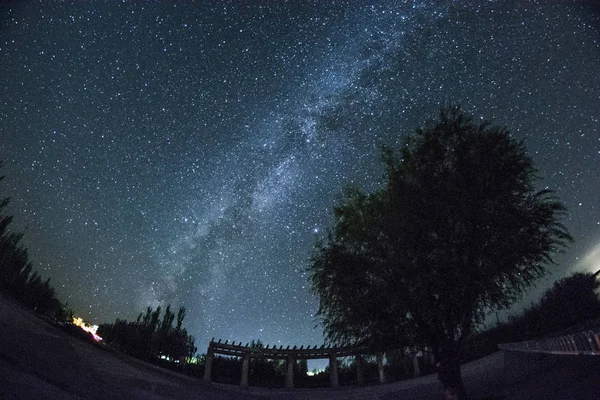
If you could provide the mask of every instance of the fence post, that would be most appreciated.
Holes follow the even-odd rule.
[[[339,385],[338,373],[337,360],[335,354],[330,354],[329,357],[329,370],[331,385],[332,388],[337,388]]]
[[[211,371],[214,354],[213,347],[213,343],[211,339],[207,352],[205,363],[204,378],[202,379],[206,382],[210,382],[211,380]]]
[[[385,373],[383,366],[383,353],[377,353],[376,358],[379,377],[379,383],[382,384],[386,382]]]
[[[249,363],[249,353],[245,353],[243,356],[242,365],[242,369],[240,385],[242,387],[248,387],[248,383]]]
[[[363,385],[364,383],[363,368],[363,362],[362,357],[360,353],[355,354],[355,362],[357,378],[357,384],[359,385]]]
[[[419,377],[420,375],[420,370],[419,361],[417,355],[419,353],[415,352],[412,357],[413,369],[413,376],[415,377]]]
[[[293,355],[289,354],[287,355],[286,366],[286,388],[288,389],[292,389],[294,388],[293,375],[293,369],[295,361]]]

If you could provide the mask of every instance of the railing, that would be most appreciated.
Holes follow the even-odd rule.
[[[503,350],[543,353],[551,354],[574,355],[600,355],[600,327],[589,330],[562,336],[542,338],[528,341],[512,343],[502,343],[497,346]]]
[[[238,345],[234,342],[226,341],[222,343],[213,339],[208,346],[212,346],[214,353],[219,354],[243,357],[246,353],[252,358],[279,359],[285,360],[290,354],[296,359],[318,359],[329,358],[330,356],[341,357],[353,356],[357,354],[368,353],[368,349],[364,347],[333,347],[324,345],[311,347],[310,346],[297,348],[297,346],[290,347],[276,346],[269,347],[269,345],[253,346],[248,343],[244,346],[241,341]]]
[[[210,342],[207,350],[204,374],[204,381],[211,382],[212,366],[215,354],[237,357],[242,358],[242,368],[240,386],[248,387],[249,362],[251,358],[268,359],[279,359],[286,360],[286,388],[290,389],[294,387],[293,377],[294,363],[300,359],[329,359],[329,372],[332,388],[339,387],[337,357],[355,356],[357,382],[361,386],[364,382],[362,362],[363,356],[370,353],[366,347],[355,347],[347,346],[341,347],[321,346],[305,347],[301,345],[300,349],[296,346],[284,348],[283,346],[251,346],[248,342],[245,346],[241,343],[214,341],[214,337]],[[383,366],[383,353],[376,353],[377,366],[380,384],[385,382],[385,376]],[[413,359],[413,365],[415,365],[415,372],[418,376],[418,361],[414,352]]]

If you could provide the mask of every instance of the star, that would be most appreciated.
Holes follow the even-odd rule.
[[[383,185],[380,146],[401,147],[404,139],[448,102],[458,103],[475,117],[504,125],[525,144],[543,178],[538,185],[555,190],[571,212],[566,223],[576,241],[551,270],[555,279],[575,270],[592,270],[598,266],[586,260],[597,251],[600,229],[595,188],[599,187],[600,126],[598,100],[600,78],[593,66],[600,64],[599,13],[585,3],[457,2],[364,2],[230,3],[210,1],[197,6],[164,2],[148,5],[129,2],[5,5],[0,37],[0,159],[4,161],[2,195],[12,197],[11,210],[36,269],[52,280],[59,295],[76,310],[88,310],[93,323],[134,318],[149,305],[184,305],[189,311],[185,323],[201,351],[211,337],[243,341],[261,339],[264,343],[321,344],[324,337],[313,321],[318,302],[311,293],[306,273],[315,244],[331,227],[333,208],[348,185],[371,191]],[[527,304],[553,283],[545,280],[522,300]]]

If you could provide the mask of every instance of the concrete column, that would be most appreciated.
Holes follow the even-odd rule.
[[[250,358],[248,353],[245,353],[243,357],[242,365],[242,369],[240,385],[242,387],[248,387],[248,383],[249,363],[249,358]]]
[[[357,385],[362,385],[364,384],[363,365],[363,360],[361,354],[356,354],[355,356],[355,360],[357,379]]]
[[[383,353],[377,353],[376,357],[377,361],[377,365],[379,376],[379,383],[382,384],[386,382],[385,374],[383,366]]]
[[[290,354],[288,354],[286,362],[286,388],[289,389],[293,389],[294,387],[293,377],[294,375],[294,365],[295,361],[294,357]]]
[[[329,370],[331,386],[333,388],[337,388],[339,385],[337,362],[335,355],[330,355],[329,358]]]
[[[206,382],[210,382],[211,380],[211,371],[214,354],[213,347],[209,344],[208,350],[207,351],[205,363],[204,378],[203,380]]]
[[[416,377],[420,376],[420,370],[419,361],[417,355],[417,353],[414,353],[412,357],[413,369],[413,376]]]
[[[435,359],[433,353],[430,351],[424,354],[426,354],[427,365],[430,367],[435,366]]]

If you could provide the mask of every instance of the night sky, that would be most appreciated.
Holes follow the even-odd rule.
[[[311,294],[306,272],[314,245],[332,223],[332,207],[350,183],[369,191],[378,188],[384,178],[379,149],[384,144],[395,146],[425,120],[436,116],[441,104],[457,103],[475,116],[503,125],[525,143],[544,179],[537,186],[555,189],[571,213],[565,222],[576,241],[522,301],[527,305],[556,279],[576,270],[596,271],[600,266],[600,10],[593,1],[572,2],[482,1],[331,2],[299,1],[154,2],[15,2],[0,6],[0,159],[4,160],[2,194],[13,197],[9,213],[15,215],[14,229],[26,231],[25,242],[35,269],[51,280],[61,298],[91,322],[112,322],[116,318],[134,319],[147,305],[183,305],[189,310],[184,323],[202,353],[211,337],[247,342],[259,338],[267,344],[322,344],[322,328],[315,328],[317,299]]]

